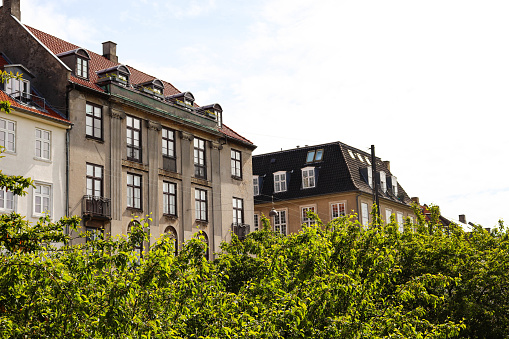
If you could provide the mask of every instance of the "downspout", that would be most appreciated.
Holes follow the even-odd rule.
[[[356,205],[358,213],[357,214],[358,219],[359,223],[361,223],[362,226],[361,219],[361,214],[362,212],[359,206],[359,198],[360,194],[359,192],[356,196]]]
[[[66,176],[66,194],[65,192],[66,200],[65,204],[66,210],[66,216],[69,217],[69,197],[70,177],[69,173],[70,165],[70,132],[73,126],[72,122],[70,126],[66,131],[66,172],[65,170]],[[73,86],[68,85],[66,92],[66,118],[70,121],[70,116],[69,101],[70,103],[69,93],[73,90]],[[70,233],[69,226],[66,226],[65,233],[67,236]]]

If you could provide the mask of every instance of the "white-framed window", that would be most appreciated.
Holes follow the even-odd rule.
[[[302,186],[304,189],[311,188],[315,187],[315,182],[316,184],[315,177],[315,168],[313,167],[307,167],[302,169]]]
[[[346,203],[344,202],[338,202],[336,203],[331,203],[331,220],[332,220],[341,216],[347,215],[346,214]]]
[[[399,231],[402,232],[404,231],[403,214],[402,212],[397,212],[396,214],[396,218],[398,226]]]
[[[36,184],[34,191],[34,215],[41,215],[45,213],[51,214],[51,186],[43,184]]]
[[[312,223],[313,224],[314,221],[310,218],[308,216],[307,212],[312,211],[310,212],[315,212],[315,207],[311,206],[306,206],[308,207],[301,207],[302,224],[306,224],[306,226],[310,227]]]
[[[260,214],[256,213],[254,215],[254,221],[253,225],[254,227],[254,231],[258,231],[259,227],[260,220],[259,215]]]
[[[391,220],[392,210],[390,209],[385,209],[385,218],[386,224],[389,224]]]
[[[242,177],[241,160],[241,152],[233,149],[231,151],[231,174],[233,177],[240,178]]]
[[[88,60],[87,60],[83,58],[77,57],[77,61],[76,76],[83,78],[88,79]]]
[[[51,133],[52,132],[36,128],[35,133],[35,156],[41,159],[50,160],[51,156]]]
[[[233,209],[233,223],[237,225],[239,225],[243,224],[243,219],[244,221],[243,214],[243,201],[242,199],[233,197],[232,199]]]
[[[386,176],[385,172],[381,171],[379,173],[380,183],[380,187],[382,191],[382,192],[386,193],[387,189],[386,180]]]
[[[391,187],[392,185],[391,189],[393,193],[394,196],[396,196],[398,195],[398,191],[397,178],[394,176],[392,176],[391,179]]]
[[[373,189],[373,184],[372,171],[373,171],[371,166],[368,166],[367,169],[367,177],[368,183],[371,189],[372,187]]]
[[[169,215],[176,216],[177,214],[176,205],[177,201],[176,194],[176,184],[174,183],[164,181],[163,184],[163,213]]]
[[[361,222],[363,226],[368,226],[369,222],[369,218],[368,205],[367,203],[361,203]]]
[[[142,201],[141,195],[142,185],[142,177],[139,175],[127,173],[127,207],[130,208],[141,209]]]
[[[281,171],[273,174],[274,178],[274,192],[276,193],[280,192],[284,192],[287,190],[286,173],[285,171]]]
[[[10,79],[5,85],[5,92],[13,97],[17,99],[30,99],[30,83],[28,80],[24,79]]]
[[[16,129],[15,131],[16,124],[12,121],[4,119],[0,119],[0,146],[4,147],[5,151],[12,152],[16,152],[15,137]]]
[[[258,196],[260,193],[259,181],[259,177],[255,175],[254,177],[253,175],[253,184],[254,196]]]
[[[86,189],[87,195],[97,197],[103,197],[103,167],[95,164],[87,163],[86,166]]]
[[[199,189],[195,189],[195,208],[196,220],[203,221],[207,221],[207,191],[205,190]]]
[[[14,194],[4,188],[0,190],[0,210],[5,211],[12,211],[15,209],[14,202]]]
[[[277,211],[277,215],[274,216],[274,232],[279,234],[286,235],[287,233],[287,221],[286,210],[281,210]]]

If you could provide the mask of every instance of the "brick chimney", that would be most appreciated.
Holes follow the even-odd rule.
[[[390,161],[383,161],[383,162],[387,168],[387,169],[390,173]]]
[[[3,10],[15,17],[20,21],[21,21],[20,1],[21,0],[3,0]]]
[[[467,224],[466,218],[465,214],[461,214],[460,216],[459,214],[459,221],[465,224]]]
[[[108,42],[103,42],[103,56],[112,61],[116,63],[118,63],[118,57],[116,54],[116,48],[117,44],[111,41],[106,41]]]

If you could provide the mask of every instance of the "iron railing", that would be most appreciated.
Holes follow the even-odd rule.
[[[232,233],[236,235],[240,240],[244,240],[246,237],[250,232],[250,225],[246,224],[238,223],[232,223]]]
[[[82,214],[90,219],[97,219],[110,220],[111,218],[110,203],[110,199],[101,197],[85,195],[82,200]]]

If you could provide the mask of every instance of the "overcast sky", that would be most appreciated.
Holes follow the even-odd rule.
[[[508,147],[509,143],[509,38],[509,1],[469,0],[386,1],[296,0],[245,1],[197,0],[178,1],[164,0],[84,1],[72,0],[22,0],[22,22],[101,54],[102,41],[116,41],[119,61],[170,82],[182,91],[191,91],[199,104],[219,103],[224,109],[224,123],[257,144],[256,154],[327,142],[340,141],[366,151],[373,143],[380,158],[391,161],[391,170],[410,196],[419,196],[422,203],[440,205],[443,215],[457,219],[459,214],[466,214],[467,220],[488,227],[494,227],[500,218],[509,219]]]

